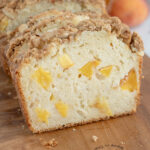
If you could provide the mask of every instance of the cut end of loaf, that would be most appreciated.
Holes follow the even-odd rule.
[[[97,12],[100,14],[106,13],[105,8],[105,3],[104,1],[94,0],[96,1],[91,1],[89,0],[85,2],[84,1],[76,0],[75,1],[65,0],[59,1],[61,0],[52,0],[54,1],[45,0],[31,1],[25,0],[22,2],[23,1],[15,2],[8,2],[4,8],[2,8],[2,12],[0,12],[1,17],[2,15],[2,19],[0,21],[0,32],[10,32],[17,28],[20,25],[27,22],[27,21],[29,17],[37,15],[47,10],[57,9],[58,10],[66,10],[72,12],[91,11]]]
[[[139,94],[140,82],[139,77],[140,79],[140,61],[141,57],[131,51],[128,45],[125,44],[122,40],[117,38],[115,34],[111,34],[103,30],[99,31],[84,31],[76,37],[76,39],[70,42],[66,42],[59,44],[55,42],[51,43],[54,46],[49,46],[48,54],[40,59],[31,58],[29,63],[23,63],[18,71],[20,77],[16,76],[17,83],[19,83],[18,87],[18,92],[20,95],[25,106],[25,116],[33,132],[39,132],[62,128],[66,126],[72,126],[77,124],[95,121],[130,113],[136,111],[137,101],[137,97]]]
[[[49,11],[54,9],[57,10],[73,12],[73,13],[78,12],[98,12],[99,15],[106,14],[105,3],[103,0],[85,0],[87,1],[81,0],[72,0],[74,1],[66,0],[19,0],[9,1],[11,0],[6,1],[6,0],[1,2],[0,11],[0,43],[1,41],[0,47],[2,55],[0,55],[0,62],[2,66],[4,71],[9,75],[11,74],[9,68],[7,61],[8,61],[5,56],[5,47],[6,47],[10,44],[9,42],[12,36],[16,36],[17,35],[13,35],[18,31],[21,33],[25,31],[30,30],[26,25],[26,24],[32,17],[35,19],[31,24],[33,25],[33,23],[37,24],[36,19],[39,21],[41,20],[39,18],[43,15],[48,18],[49,18],[47,12],[45,11]],[[55,16],[56,18],[58,12],[54,12],[53,16]],[[7,40],[2,40],[7,37]],[[78,23],[78,19],[77,22],[74,23]],[[7,41],[8,43],[6,44]],[[3,47],[1,46],[4,45]]]

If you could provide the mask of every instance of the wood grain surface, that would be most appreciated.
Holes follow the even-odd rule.
[[[144,63],[144,68],[143,70],[145,78],[142,81],[142,87],[141,92],[142,90],[141,104],[138,108],[137,113],[132,115],[120,117],[115,119],[113,119],[106,121],[102,121],[95,123],[82,126],[75,127],[76,131],[72,128],[68,128],[63,130],[56,131],[39,134],[32,134],[28,129],[21,114],[16,95],[14,88],[11,83],[10,79],[3,73],[0,68],[0,150],[46,150],[47,148],[41,144],[40,139],[47,141],[55,138],[58,143],[56,147],[50,149],[55,150],[150,150],[150,58],[145,56]],[[93,143],[92,139],[93,134],[98,137],[98,141]]]

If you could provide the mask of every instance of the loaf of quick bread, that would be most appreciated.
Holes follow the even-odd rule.
[[[58,129],[88,123],[95,121],[103,120],[135,112],[140,99],[140,87],[141,69],[143,54],[143,44],[139,36],[135,33],[132,34],[127,26],[121,23],[120,20],[114,17],[104,16],[100,17],[89,13],[81,13],[61,12],[57,11],[58,15],[51,17],[54,10],[52,10],[34,17],[26,24],[25,24],[18,29],[11,40],[6,52],[6,55],[11,75],[14,82],[24,116],[30,129],[35,133]]]
[[[4,0],[0,5],[0,61],[5,72],[9,74],[9,70],[6,59],[4,53],[6,46],[9,42],[8,34],[12,32],[20,25],[26,23],[28,19],[32,16],[38,15],[38,14],[47,10],[53,9],[62,10],[68,10],[74,12],[85,11],[89,10],[91,11],[95,11],[99,13],[99,15],[102,14],[106,13],[105,6],[105,1],[103,0],[11,0],[13,1],[8,0]]]

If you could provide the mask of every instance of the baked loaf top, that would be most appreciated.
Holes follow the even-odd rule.
[[[30,20],[27,24],[24,24],[17,28],[13,34],[13,35],[10,35],[10,43],[9,48],[7,48],[5,53],[11,65],[15,65],[15,69],[20,63],[20,62],[28,60],[31,56],[37,58],[41,58],[49,52],[49,47],[55,43],[59,43],[68,42],[75,38],[83,31],[97,31],[104,30],[112,34],[116,34],[119,39],[123,40],[123,42],[127,44],[132,52],[137,54],[143,56],[143,49],[144,49],[142,40],[140,38],[137,33],[131,33],[129,27],[122,23],[118,18],[114,17],[110,17],[106,15],[100,16],[97,14],[90,12],[86,12],[73,14],[69,12],[60,12],[56,10],[51,10],[32,18]],[[20,47],[24,46],[26,44],[26,51],[20,51]],[[57,14],[57,17],[53,18],[53,14]]]
[[[10,3],[11,0],[1,0],[0,7],[0,9],[4,8],[8,3]]]
[[[93,11],[98,12],[99,15],[106,13],[105,6],[105,1],[103,0],[71,0],[73,1],[67,0],[12,0],[14,1],[7,0],[3,0],[1,4],[0,5],[0,51],[0,61],[2,66],[4,70],[7,74],[10,74],[9,69],[6,58],[4,54],[5,49],[9,43],[8,42],[9,40],[7,35],[12,32],[20,25],[26,23],[28,19],[32,16],[34,16],[39,14],[42,12],[53,9],[62,10],[67,10],[72,12],[87,11]]]
[[[67,10],[74,12],[85,11],[87,10],[99,12],[97,13],[101,14],[106,13],[105,6],[105,2],[102,0],[71,0],[73,1],[67,0],[22,0],[14,0],[9,2],[8,0],[7,1],[3,1],[3,2],[0,7],[1,8],[0,15],[0,21],[1,19],[0,26],[0,32],[10,32],[14,30],[15,28],[21,24],[26,22],[30,16],[34,16],[42,12],[50,9]]]

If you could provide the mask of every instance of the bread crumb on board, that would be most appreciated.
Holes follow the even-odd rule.
[[[92,141],[95,142],[97,142],[98,138],[97,136],[93,135],[92,137]]]
[[[12,93],[10,92],[9,92],[7,93],[9,97]]]
[[[49,139],[51,140],[46,141],[41,138],[40,137],[40,141],[41,145],[45,146],[47,149],[51,149],[53,147],[57,146],[58,142],[54,139],[56,138]]]
[[[119,142],[123,145],[126,143],[123,141]]]
[[[71,130],[75,132],[77,130],[74,128]]]

